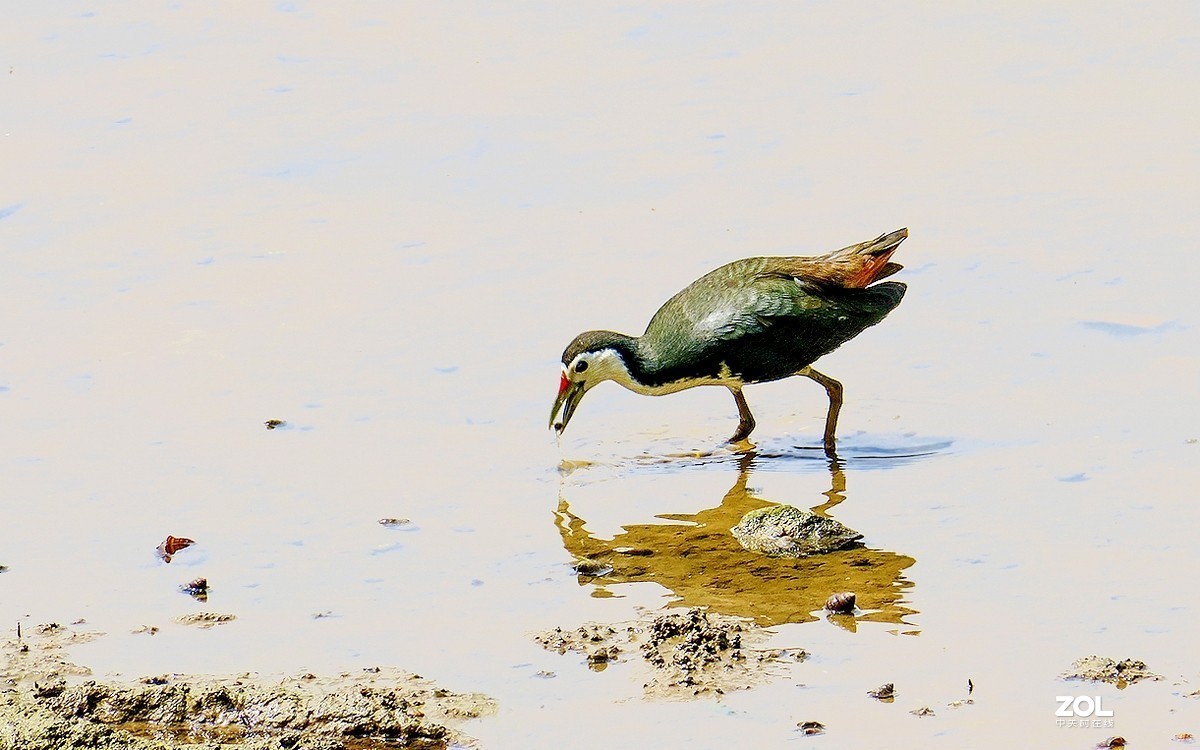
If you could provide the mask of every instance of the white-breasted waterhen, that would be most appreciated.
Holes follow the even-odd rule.
[[[730,443],[745,441],[756,425],[742,392],[743,386],[801,374],[824,386],[830,400],[824,435],[825,451],[833,455],[838,414],[842,403],[842,384],[811,368],[812,363],[881,320],[902,301],[907,285],[896,282],[874,283],[903,268],[889,259],[909,233],[903,228],[872,240],[814,257],[754,257],[728,263],[699,278],[662,305],[639,338],[610,331],[588,331],[577,336],[563,352],[560,386],[549,423],[559,434],[565,429],[586,391],[608,379],[643,395],[664,395],[700,385],[721,385],[732,391],[741,419]]]

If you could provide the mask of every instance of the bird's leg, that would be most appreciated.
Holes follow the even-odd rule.
[[[843,400],[843,387],[841,383],[809,367],[805,367],[798,374],[808,377],[824,387],[829,399],[829,406],[824,435],[824,446],[826,454],[831,457],[836,457],[836,442],[835,435],[838,416]]]
[[[734,397],[739,411],[740,422],[735,434],[730,438],[729,443],[738,443],[746,440],[757,424],[740,389],[741,388],[729,388]]]

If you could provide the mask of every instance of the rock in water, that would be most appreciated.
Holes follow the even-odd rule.
[[[824,517],[810,511],[786,505],[776,505],[747,513],[731,531],[745,549],[776,557],[804,558],[843,549],[852,545],[862,538],[861,534],[832,519]]]
[[[826,610],[833,613],[844,614],[853,612],[856,604],[856,595],[852,592],[840,592],[830,596],[825,605]]]

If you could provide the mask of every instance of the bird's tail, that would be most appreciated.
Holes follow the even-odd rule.
[[[908,228],[901,228],[870,241],[847,247],[828,254],[825,259],[842,270],[841,285],[847,288],[863,288],[900,270],[902,265],[889,262],[891,257],[902,241],[908,237]]]

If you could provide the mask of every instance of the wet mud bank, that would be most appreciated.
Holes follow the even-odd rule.
[[[534,639],[545,648],[563,654],[574,652],[585,656],[591,669],[602,669],[614,662],[632,661],[641,664],[651,675],[644,685],[646,697],[688,697],[706,694],[719,695],[732,690],[748,689],[772,676],[771,666],[803,661],[808,655],[802,648],[776,649],[763,647],[772,632],[754,624],[752,620],[692,608],[665,612],[649,612],[637,620],[609,625],[589,623],[572,628],[559,627],[537,634]]]
[[[378,750],[397,748],[442,748],[475,745],[458,727],[465,721],[494,713],[496,703],[485,695],[456,693],[437,686],[430,680],[396,669],[379,667],[330,677],[306,674],[278,678],[250,673],[237,676],[154,675],[132,682],[94,679],[88,668],[68,662],[66,648],[102,636],[54,624],[39,626],[34,634],[5,641],[0,648],[0,750],[162,750],[212,748],[227,750]]]

